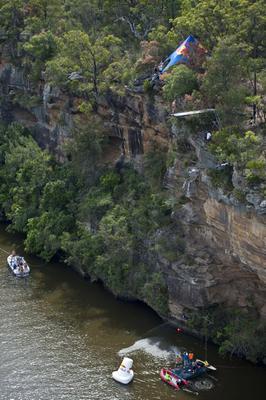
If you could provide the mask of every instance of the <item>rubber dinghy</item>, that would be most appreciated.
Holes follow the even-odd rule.
[[[9,267],[15,276],[19,277],[23,277],[28,276],[30,272],[30,268],[23,257],[10,254],[7,258],[7,263]]]
[[[187,386],[188,384],[188,382],[184,379],[180,378],[173,373],[171,369],[168,369],[162,368],[160,374],[161,379],[166,383],[178,390],[183,386]]]

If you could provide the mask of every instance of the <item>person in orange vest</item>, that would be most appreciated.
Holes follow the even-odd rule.
[[[169,382],[171,381],[171,377],[169,373],[167,372],[166,371],[164,378],[165,376],[165,380]]]
[[[190,363],[192,363],[194,356],[195,355],[191,352],[189,352],[188,356]]]
[[[176,362],[175,360],[176,366],[178,366],[182,365],[182,358],[180,354],[176,354]]]

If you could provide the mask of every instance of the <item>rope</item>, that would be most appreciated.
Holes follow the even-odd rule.
[[[30,263],[30,267],[31,266],[39,267],[41,265],[38,263]],[[8,255],[11,253],[9,252],[4,249],[0,247],[0,251],[1,251],[7,254]],[[20,247],[23,245],[18,246]]]
[[[0,249],[0,250],[9,255],[10,253],[5,250],[1,248]]]

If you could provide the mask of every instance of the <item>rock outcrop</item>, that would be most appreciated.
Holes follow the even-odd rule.
[[[265,220],[266,200],[251,193],[245,197],[248,204],[243,204],[212,186],[206,170],[215,168],[216,161],[208,152],[204,140],[197,134],[187,133],[186,140],[194,161],[185,165],[182,161],[183,154],[177,150],[174,163],[168,168],[164,184],[169,196],[178,202],[182,198],[184,199],[172,216],[174,225],[178,228],[181,223],[185,245],[184,251],[178,255],[177,260],[170,262],[159,255],[156,266],[163,270],[166,277],[169,293],[169,306],[172,318],[180,319],[187,309],[195,309],[216,304],[237,305],[243,308],[255,307],[262,317],[266,318],[266,229]],[[22,69],[1,61],[0,66],[0,94],[1,98],[0,119],[7,121],[17,121],[30,128],[39,144],[55,154],[59,160],[65,160],[64,144],[71,136],[76,119],[80,114],[78,107],[79,100],[68,95],[42,81],[34,84],[25,77]],[[151,96],[147,94],[138,94],[128,90],[123,97],[110,93],[99,99],[96,113],[101,121],[106,135],[110,138],[105,160],[114,164],[121,155],[133,161],[141,171],[143,156],[155,140],[163,149],[170,149],[178,138],[179,133],[177,129],[169,124],[167,110],[159,96]],[[233,182],[237,186],[240,179],[234,171]]]
[[[171,313],[180,319],[186,308],[190,309],[220,304],[243,308],[256,307],[261,316],[265,317],[266,275],[265,251],[266,239],[266,230],[265,221],[253,211],[248,212],[238,207],[226,204],[213,196],[209,195],[206,185],[199,178],[197,190],[190,201],[182,206],[176,217],[182,220],[182,225],[185,230],[186,250],[185,255],[171,265],[168,280]]]
[[[185,196],[186,201],[176,213],[175,218],[177,222],[182,221],[182,226],[185,234],[186,246],[185,254],[176,262],[171,264],[167,280],[169,289],[171,314],[177,318],[181,318],[186,309],[190,309],[220,304],[246,309],[255,307],[262,317],[265,318],[266,282],[266,233],[265,216],[257,209],[256,204],[250,209],[250,204],[237,201],[231,194],[227,194],[220,188],[214,188],[208,175],[208,170],[215,169],[217,164],[213,156],[208,153],[206,144],[199,135],[187,134],[186,140],[193,148],[197,156],[197,160],[187,167],[185,172],[178,161],[172,169],[168,184],[172,196]]]

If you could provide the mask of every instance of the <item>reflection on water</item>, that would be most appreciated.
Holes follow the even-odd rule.
[[[86,282],[64,265],[56,264],[43,265],[38,259],[27,257],[33,272],[28,279],[20,279],[13,277],[6,266],[6,255],[0,250],[0,319],[1,323],[0,336],[0,400],[83,400],[117,400],[190,399],[192,395],[182,392],[177,393],[159,380],[159,373],[161,366],[171,366],[175,357],[175,352],[185,349],[191,349],[201,358],[204,353],[204,345],[194,338],[177,333],[173,327],[161,321],[156,314],[142,304],[126,303],[117,300],[99,285]],[[252,396],[257,400],[264,398],[263,385],[266,371],[238,360],[221,359],[218,355],[215,347],[209,346],[209,360],[220,368],[217,373],[218,382],[214,381],[214,389],[207,391],[201,391],[199,397],[204,400],[240,399],[247,400]],[[122,386],[111,380],[111,372],[119,365],[121,356],[128,354],[134,359],[135,380],[128,386]],[[10,251],[15,238],[4,233],[2,228],[0,235],[0,247]],[[17,238],[17,245],[21,243]]]

